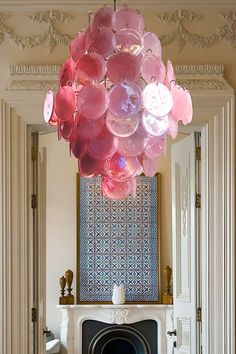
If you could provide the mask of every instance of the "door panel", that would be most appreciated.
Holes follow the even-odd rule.
[[[33,354],[44,354],[46,349],[44,329],[46,329],[46,321],[45,317],[46,313],[45,307],[46,291],[46,187],[46,152],[39,148],[39,136],[38,132],[32,132],[31,136],[32,154],[31,152],[32,166],[32,226],[33,242],[32,246],[33,250],[32,254],[33,274],[33,310],[34,316],[32,316],[33,330]]]
[[[39,142],[38,165],[38,207],[39,229],[38,255],[39,269],[39,284],[38,288],[39,304],[38,318],[39,338],[39,353],[45,354],[46,350],[46,336],[45,332],[46,328],[46,149],[41,147]]]
[[[196,266],[196,250],[195,227],[195,140],[194,133],[173,145],[172,150],[172,223],[173,245],[173,287],[174,309],[174,325],[177,332],[175,354],[196,354]]]

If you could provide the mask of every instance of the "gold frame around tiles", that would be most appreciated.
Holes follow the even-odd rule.
[[[76,179],[76,211],[77,209],[76,217],[77,221],[76,240],[76,303],[79,304],[112,304],[112,301],[80,301],[79,297],[80,291],[80,284],[79,280],[80,276],[80,263],[79,259],[80,251],[80,205],[79,200],[80,202],[80,177],[77,172]],[[158,277],[158,301],[140,301],[134,302],[130,301],[126,301],[125,304],[162,304],[161,273],[160,264],[161,266],[160,257],[161,235],[161,177],[160,173],[156,173],[157,181],[157,211],[158,209],[157,218],[157,225],[158,227],[157,232],[159,236],[157,241],[157,247],[158,267],[157,271]]]

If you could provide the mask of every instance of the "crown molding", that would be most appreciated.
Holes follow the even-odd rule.
[[[9,91],[46,91],[49,89],[58,90],[58,74],[60,66],[58,65],[10,65],[9,70],[10,80],[7,89]],[[189,65],[174,65],[179,83],[190,90],[228,90],[232,91],[232,88],[228,84],[224,78],[224,65],[210,64]]]
[[[9,73],[12,77],[18,75],[58,75],[60,65],[26,65],[9,65]],[[203,75],[209,74],[213,74],[223,76],[224,74],[224,64],[175,64],[174,67],[177,74],[205,74]]]
[[[10,65],[9,68],[9,73],[12,77],[18,75],[58,75],[60,65],[26,65],[22,64],[24,65]]]
[[[176,74],[192,74],[211,75],[211,74],[223,76],[224,74],[224,65],[222,64],[180,64],[182,65],[176,64],[178,65],[174,65],[175,70]]]

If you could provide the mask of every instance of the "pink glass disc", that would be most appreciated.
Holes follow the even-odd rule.
[[[156,137],[149,135],[151,136],[148,136],[146,144],[145,151],[144,151],[148,158],[153,159],[158,157],[165,153],[166,147],[166,134],[161,135],[163,136]]]
[[[164,83],[166,75],[166,69],[164,64],[162,60],[157,57],[151,56],[146,56],[143,60],[141,67],[141,73],[144,79],[147,83],[153,82],[154,81],[160,83]]]
[[[139,55],[141,52],[143,48],[143,39],[141,35],[135,30],[128,28],[124,28],[115,33],[116,44],[116,48],[119,52],[120,51],[128,52],[135,55]]]
[[[96,175],[99,167],[99,163],[98,160],[95,159],[90,156],[91,155],[85,154],[82,158],[78,160],[78,168],[80,176],[90,178],[88,177],[92,177]]]
[[[59,120],[55,112],[55,108],[52,115],[52,116],[48,123],[50,126],[57,126]]]
[[[171,87],[171,91],[173,99],[173,107],[171,112],[172,118],[173,119],[177,121],[182,120],[184,125],[186,125],[192,121],[193,114],[193,110],[191,96],[189,92],[187,90],[176,84]]]
[[[71,135],[69,141],[70,139],[70,149],[75,157],[75,158],[80,159],[84,156],[87,150],[88,141],[82,137],[78,135],[77,131],[75,130],[74,130]]]
[[[165,84],[170,90],[172,86],[176,84],[176,78],[173,66],[170,60],[167,61],[166,70],[166,75]]]
[[[143,165],[144,173],[147,177],[153,177],[156,173],[157,172],[158,158],[151,159],[144,154],[143,157],[142,161]]]
[[[67,140],[69,139],[72,133],[74,126],[74,121],[73,116],[70,120],[64,121],[60,120],[58,126],[59,131],[60,129],[60,136]]]
[[[147,85],[143,91],[143,104],[147,111],[151,114],[156,117],[161,117],[166,115],[171,111],[173,104],[172,96],[170,92],[166,86],[161,83],[151,83]]]
[[[91,32],[89,36],[90,44],[89,48],[89,52],[91,53],[95,52],[101,55],[105,58],[106,58],[110,55],[111,55],[115,47],[115,37],[113,32],[111,29],[104,27],[99,27]]]
[[[135,132],[138,127],[140,120],[141,116],[138,112],[137,114],[133,116],[128,118],[124,117],[119,117],[114,115],[109,111],[108,111],[106,119],[106,125],[109,131],[114,135],[120,137],[127,137],[131,135]]]
[[[135,56],[129,53],[124,52],[120,52],[113,55],[108,59],[107,64],[107,75],[112,82],[116,83],[124,81],[134,81],[138,79],[140,71],[140,64],[139,59]]]
[[[130,82],[123,82],[113,86],[109,93],[109,109],[114,115],[124,117],[130,117],[138,113],[141,107],[142,102],[141,99],[141,92],[137,85]]]
[[[178,132],[178,121],[172,118],[172,114],[169,114],[169,120],[168,133],[174,141],[174,139],[176,139]]]
[[[118,148],[118,152],[122,155],[130,157],[136,157],[143,153],[143,152],[145,148],[146,140],[143,134],[139,128],[138,128],[135,133],[128,137],[124,138],[119,138]]]
[[[99,28],[100,27],[106,27],[111,29],[113,26],[115,19],[115,13],[113,9],[113,8],[105,6],[101,8],[95,13],[92,23],[92,28],[95,29]]]
[[[43,111],[44,119],[46,123],[50,123],[49,122],[53,115],[54,107],[54,96],[52,90],[49,90],[46,95],[44,103],[44,107]]]
[[[161,44],[159,39],[154,33],[150,32],[146,32],[143,37],[143,48],[142,53],[145,55],[149,55],[151,54],[155,56],[160,59],[162,58],[162,49]]]
[[[108,177],[102,177],[101,185],[102,193],[107,197],[110,199],[115,200],[120,200],[125,199],[132,193],[134,193],[134,190],[136,186],[134,179],[126,180],[128,181],[119,182],[115,181],[112,179]]]
[[[92,139],[99,135],[103,129],[105,124],[105,119],[103,116],[95,120],[89,119],[83,117],[79,117],[77,113],[76,118],[77,121],[76,126],[78,134],[86,139]]]
[[[126,7],[117,11],[115,15],[115,20],[114,27],[115,31],[118,31],[124,28],[127,28],[134,29],[140,33],[143,34],[145,27],[144,20],[142,16],[138,11]]]
[[[142,124],[145,130],[150,134],[154,136],[160,136],[164,134],[168,129],[168,116],[164,116],[160,118],[158,118],[150,114],[148,111],[144,110],[142,117]]]
[[[105,167],[107,175],[114,180],[120,182],[130,179],[132,177],[136,176],[139,171],[140,167],[140,163],[138,159],[139,158],[135,158],[122,156],[117,153],[112,157],[113,158],[107,160],[105,164]]]
[[[57,129],[57,135],[58,141],[61,141],[62,138],[61,133],[60,124],[60,120],[58,120]]]
[[[56,114],[60,120],[68,120],[72,118],[74,111],[75,113],[76,104],[75,106],[76,101],[75,97],[75,93],[72,87],[68,86],[65,86],[60,88],[60,89],[57,93],[55,99],[55,110]]]
[[[69,57],[61,67],[60,69],[59,78],[60,86],[64,86],[69,85],[67,86],[72,86],[74,79],[75,71],[75,66],[74,61],[70,58]]]
[[[100,82],[103,78],[105,74],[105,63],[104,58],[100,55],[96,53],[92,53],[90,54],[86,54],[81,57],[76,67],[76,76],[79,81],[82,85],[87,85],[92,83],[93,82]]]
[[[77,34],[77,35],[71,43],[70,46],[70,52],[71,56],[75,63],[78,62],[81,56],[84,55],[88,48],[88,40],[86,32],[81,32]]]
[[[93,139],[89,141],[88,149],[88,153],[95,159],[104,160],[113,156],[117,149],[118,142],[118,138],[113,136],[105,127],[100,134],[96,137]]]
[[[137,58],[140,66],[140,68],[144,57],[142,53],[139,53],[141,54],[136,55]]]
[[[104,114],[107,109],[109,100],[108,97],[108,93],[105,87],[101,84],[93,84],[84,87],[78,92],[77,99],[77,108],[80,115],[86,118],[92,119],[96,119]]]

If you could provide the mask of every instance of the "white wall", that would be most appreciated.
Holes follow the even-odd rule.
[[[41,148],[46,146],[47,152],[47,163],[46,161],[47,177],[46,196],[47,200],[46,219],[47,219],[46,252],[46,268],[47,272],[46,281],[46,314],[47,326],[54,334],[57,339],[59,335],[61,316],[59,312],[56,308],[59,300],[60,292],[59,278],[63,275],[67,269],[71,269],[75,275],[76,265],[76,177],[77,167],[76,160],[69,157],[68,145],[65,141],[58,142],[56,133],[42,134],[39,140]],[[74,280],[72,293],[75,295],[75,280]]]

